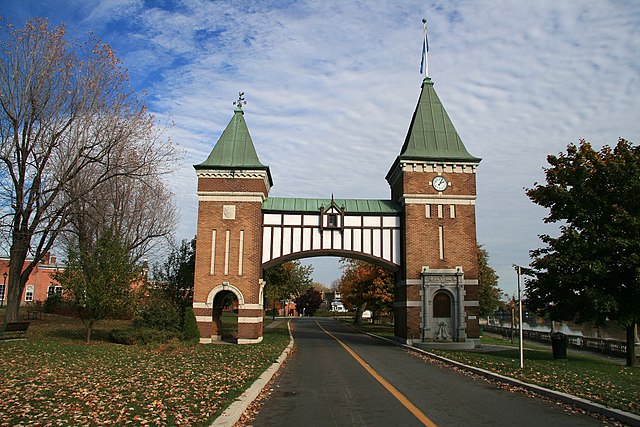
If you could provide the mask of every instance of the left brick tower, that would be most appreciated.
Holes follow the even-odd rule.
[[[240,345],[262,342],[263,296],[263,286],[261,260],[262,238],[262,205],[273,184],[269,168],[260,162],[247,127],[242,108],[243,98],[241,94],[232,118],[204,163],[194,166],[197,175],[198,213],[193,306],[201,336],[200,343],[210,343],[222,339],[221,318],[223,307],[236,297],[238,308],[238,330],[237,341]]]

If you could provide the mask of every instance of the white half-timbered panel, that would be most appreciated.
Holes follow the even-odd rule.
[[[393,233],[393,229],[383,229],[382,232],[383,245],[382,246],[382,258],[388,260],[392,260]]]
[[[282,215],[280,214],[264,214],[263,217],[263,221],[265,225],[281,225],[281,219]]]
[[[308,251],[312,249],[311,242],[312,244],[312,231],[314,231],[310,228],[306,228],[302,229],[302,251]]]
[[[302,219],[301,215],[298,214],[294,215],[288,214],[290,215],[284,215],[284,225],[301,225],[302,223]]]
[[[401,224],[400,217],[396,215],[350,215],[346,213],[340,215],[336,225],[327,228],[326,213],[323,219],[319,213],[315,214],[277,213],[271,212],[263,214],[263,231],[262,262],[266,263],[282,257],[299,254],[303,258],[305,253],[330,254],[333,250],[341,254],[350,252],[367,255],[396,265],[400,263],[400,252]]]
[[[292,253],[291,242],[292,229],[287,227],[286,227],[282,229],[282,256],[288,255],[288,254]]]
[[[331,238],[332,233],[331,230],[323,230],[322,235],[322,249],[333,249],[332,245],[330,244],[332,243]]]
[[[321,249],[321,236],[322,236],[319,228],[314,228],[312,231],[312,248],[313,250],[317,250]]]
[[[381,230],[379,229],[373,229],[372,232],[372,250],[371,254],[377,257],[381,257]]]
[[[353,251],[356,252],[362,252],[362,229],[353,229]]]
[[[320,223],[320,215],[304,215],[303,218],[303,224],[306,226],[314,226],[319,227]]]
[[[281,256],[281,250],[282,232],[282,228],[280,227],[274,227],[273,230],[273,236],[272,247],[273,259],[277,258]]]
[[[347,227],[361,227],[362,223],[361,216],[352,216],[346,215],[344,219],[344,226]]]
[[[293,243],[292,252],[296,253],[301,251],[302,249],[302,229],[300,228],[294,228],[292,229],[293,237]]]
[[[388,227],[395,227],[399,228],[400,226],[400,217],[396,216],[386,216],[382,218],[383,223],[383,227],[387,228]]]

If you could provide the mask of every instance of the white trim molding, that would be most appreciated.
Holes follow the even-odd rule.
[[[211,303],[203,302],[193,302],[192,307],[193,308],[208,308],[206,309],[212,308],[212,304]]]
[[[206,192],[202,191],[197,193],[198,199],[200,201],[229,202],[258,202],[262,203],[266,197],[264,193],[260,192]]]
[[[196,173],[197,178],[227,178],[258,179],[262,179],[264,182],[267,189],[271,189],[271,186],[267,172],[263,170],[197,170]]]
[[[398,302],[394,302],[394,307],[421,307],[421,301],[400,301]]]
[[[263,337],[258,337],[260,338],[252,339],[238,338],[237,343],[240,344],[255,344],[259,343],[263,341]]]
[[[239,316],[238,319],[238,324],[257,323],[262,323],[264,319],[260,316]]]
[[[400,204],[428,204],[443,205],[447,204],[452,205],[475,205],[476,203],[477,196],[473,195],[449,195],[445,196],[418,194],[404,194],[400,200]]]

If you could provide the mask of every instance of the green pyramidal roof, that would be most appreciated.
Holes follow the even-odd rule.
[[[204,169],[255,169],[266,170],[269,174],[269,168],[260,162],[247,127],[244,117],[244,111],[239,107],[235,109],[233,117],[223,132],[207,159],[202,163],[193,167],[197,170]]]
[[[428,77],[423,80],[421,94],[399,157],[400,160],[457,161],[478,163],[481,159],[473,156],[466,149],[434,89],[432,80]]]

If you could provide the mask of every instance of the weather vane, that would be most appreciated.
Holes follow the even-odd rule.
[[[242,105],[246,105],[246,102],[244,96],[245,93],[243,92],[239,92],[239,95],[238,100],[233,102],[233,105],[237,105],[237,108],[242,109]]]

